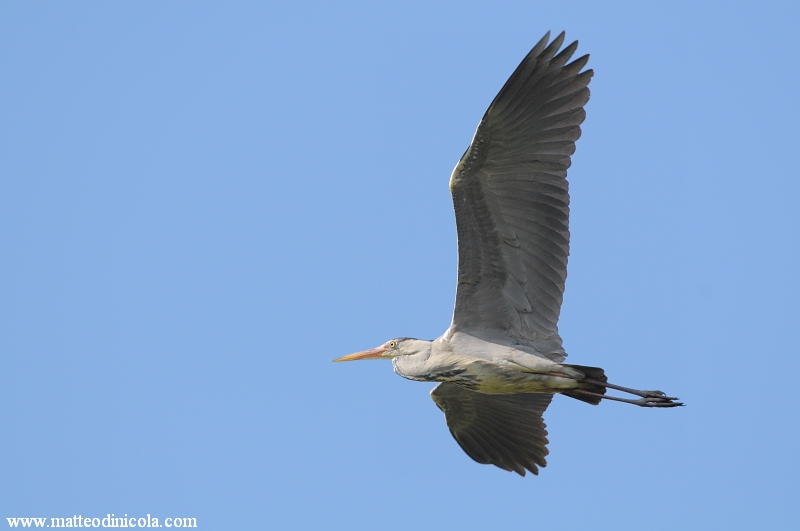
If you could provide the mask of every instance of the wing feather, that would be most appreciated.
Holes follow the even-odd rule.
[[[526,469],[538,475],[538,467],[546,467],[547,443],[547,432],[542,415],[552,399],[552,394],[541,394],[489,395],[465,389],[454,384],[442,383],[431,391],[432,399],[444,413],[450,432],[461,447],[472,459],[481,464],[492,464],[506,470],[525,475]]]
[[[576,41],[559,51],[565,38],[563,33],[548,44],[549,33],[533,48],[502,88],[482,119],[471,144],[453,172],[450,183],[456,216],[459,246],[458,286],[452,329],[505,334],[516,342],[535,347],[542,343],[553,360],[562,362],[566,355],[560,347],[554,350],[552,345],[561,343],[557,327],[563,295],[569,249],[569,197],[566,176],[585,115],[584,106],[590,97],[588,87],[592,70],[581,71],[588,61],[588,55],[569,62],[577,47]]]

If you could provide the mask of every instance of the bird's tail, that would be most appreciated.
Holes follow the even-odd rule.
[[[595,394],[588,394],[582,393],[578,390],[562,392],[562,394],[581,401],[594,405],[598,405],[603,398],[594,395],[604,395],[606,392],[606,387],[597,384],[593,384],[582,382],[578,388]],[[602,368],[574,365],[565,365],[584,373],[589,378],[603,382],[607,382],[607,378]]]

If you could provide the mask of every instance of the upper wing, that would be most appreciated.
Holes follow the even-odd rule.
[[[548,443],[546,427],[541,416],[554,395],[538,393],[532,394],[490,395],[468,390],[453,384],[441,383],[431,391],[431,396],[439,408],[445,413],[446,421],[451,433],[463,450],[474,460],[483,464],[491,464],[524,476],[526,469],[538,475],[538,467],[546,466],[545,456],[549,453],[546,447]]]
[[[556,55],[564,39],[563,33],[547,46],[549,32],[525,58],[495,98],[480,123],[471,144],[454,170],[450,182],[456,216],[459,252],[457,293],[452,329],[502,331],[521,344],[546,346],[555,360],[562,361],[564,356],[557,325],[563,295],[569,246],[568,213],[569,196],[566,175],[585,114],[583,107],[590,97],[588,87],[593,71],[580,72],[588,60],[588,55],[566,64],[578,46],[575,41]]]

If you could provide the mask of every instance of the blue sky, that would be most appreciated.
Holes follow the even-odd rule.
[[[800,182],[798,164],[800,9],[795,2],[545,2],[421,2],[251,3],[2,3],[0,17],[0,518],[127,515],[190,516],[204,529],[722,529],[789,528],[797,523],[800,482],[797,340],[800,292]],[[570,173],[572,250],[560,329],[572,363],[603,366],[616,384],[673,392],[688,404],[679,410],[649,410],[608,402],[596,407],[558,396],[546,413],[551,452],[542,474],[524,478],[472,462],[457,446],[423,384],[397,378],[388,363],[330,364],[331,359],[400,336],[434,339],[448,327],[454,298],[456,262],[455,228],[447,181],[486,107],[523,56],[547,30],[564,31],[592,56],[592,97]]]

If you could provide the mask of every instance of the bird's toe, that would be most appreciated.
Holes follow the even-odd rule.
[[[633,402],[637,405],[644,407],[673,407],[682,406],[685,404],[675,401],[678,399],[674,397],[658,396],[656,397],[645,397]]]

